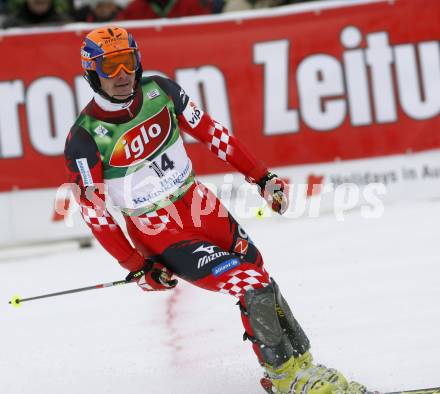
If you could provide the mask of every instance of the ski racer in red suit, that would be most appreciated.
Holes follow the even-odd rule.
[[[300,393],[325,394],[346,392],[349,386],[343,376],[336,370],[313,364],[308,339],[289,308],[276,283],[265,270],[262,256],[247,234],[216,197],[196,179],[181,137],[182,130],[205,144],[211,152],[243,174],[249,182],[256,185],[273,210],[282,214],[289,204],[284,182],[253,157],[243,144],[193,102],[181,87],[172,80],[158,76],[143,77],[138,47],[132,35],[118,26],[96,28],[85,37],[81,50],[82,65],[87,80],[95,93],[94,97],[81,113],[69,133],[65,148],[66,163],[84,219],[99,242],[129,273],[126,279],[135,281],[144,291],[169,290],[177,285],[174,275],[204,289],[228,294],[237,297],[245,330],[244,338],[250,340],[266,375],[260,382],[268,393]],[[106,208],[108,198],[123,214],[132,246]]]

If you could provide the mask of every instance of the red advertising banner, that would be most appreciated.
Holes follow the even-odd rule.
[[[381,156],[440,148],[440,2],[436,0],[397,0],[393,2],[377,1],[341,6],[318,3],[307,11],[298,12],[295,6],[283,8],[267,15],[248,16],[193,19],[190,23],[141,23],[126,25],[140,45],[144,70],[162,73],[174,79],[215,118],[226,125],[260,158],[271,167]],[[89,29],[83,26],[21,34],[0,32],[0,49],[5,57],[0,63],[0,190],[55,187],[65,181],[63,150],[65,138],[74,119],[90,97],[91,91],[82,78],[79,55],[82,39]],[[188,140],[187,148],[198,174],[231,171],[227,166],[210,154],[205,147]]]

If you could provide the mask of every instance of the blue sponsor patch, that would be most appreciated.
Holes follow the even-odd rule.
[[[241,263],[240,259],[236,258],[234,258],[225,261],[213,268],[212,271],[213,275],[217,277],[226,272],[240,265]]]

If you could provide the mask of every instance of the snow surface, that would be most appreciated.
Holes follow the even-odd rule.
[[[108,394],[238,394],[263,393],[258,383],[262,372],[248,343],[241,340],[243,330],[234,297],[200,290],[182,281],[174,292],[144,293],[133,284],[26,303],[16,310],[7,303],[17,291],[24,297],[122,279],[126,274],[99,245],[81,250],[71,243],[53,246],[0,252],[0,394],[77,394],[81,393]],[[245,227],[262,252],[269,272],[277,281],[296,316],[310,337],[316,361],[341,369],[348,378],[358,380],[373,389],[385,391],[440,386],[440,253],[439,235],[440,201],[389,204],[380,219],[363,219],[358,211],[351,212],[342,223],[330,215],[309,219],[285,220],[281,218],[247,221]]]

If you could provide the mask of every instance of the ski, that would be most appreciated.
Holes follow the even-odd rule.
[[[407,390],[388,392],[370,391],[366,391],[365,394],[440,394],[440,387],[436,387],[432,388],[428,388],[411,390]],[[269,379],[265,378],[262,378],[260,382],[264,390],[269,394],[274,394],[274,391],[272,391],[272,385]]]
[[[382,393],[383,394],[440,394],[440,387],[435,387],[433,388],[420,389],[412,390],[407,390],[390,392]]]

